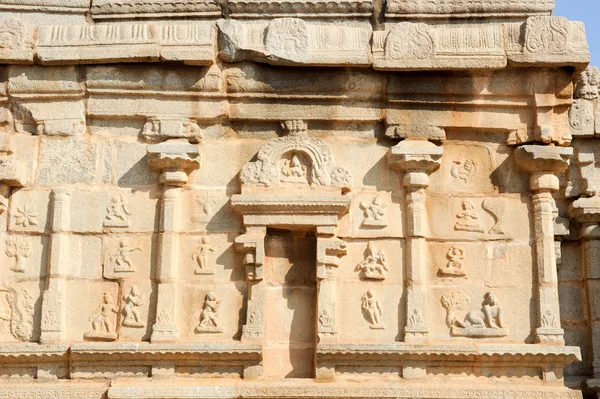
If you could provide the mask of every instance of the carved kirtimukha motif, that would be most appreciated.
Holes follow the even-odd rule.
[[[374,242],[370,241],[367,245],[365,252],[365,259],[356,266],[355,271],[360,271],[362,278],[377,280],[384,280],[389,270],[384,252],[376,249]]]
[[[130,246],[129,240],[124,239],[119,242],[119,247],[116,252],[110,258],[110,262],[115,265],[114,272],[133,272],[137,269],[133,266],[132,261],[129,255],[135,252],[141,252],[142,248],[138,246],[134,248]]]
[[[5,244],[6,242],[6,248],[5,253],[8,257],[15,258],[15,264],[11,266],[10,270],[17,273],[24,273],[27,269],[24,263],[24,259],[30,256],[32,252],[30,243],[28,240],[24,239],[7,238]]]
[[[468,312],[462,322],[456,317],[456,311],[462,309],[470,304],[470,299],[463,291],[456,291],[442,296],[441,302],[447,313],[446,322],[450,330],[451,336],[478,337],[501,337],[506,336],[508,332],[503,323],[502,315],[502,311],[493,293],[489,292],[484,295],[481,309]]]
[[[442,276],[456,276],[458,277],[467,275],[465,270],[464,270],[465,250],[464,248],[455,246],[451,246],[446,255],[447,261],[445,267],[440,267],[438,273]]]
[[[385,329],[382,318],[383,318],[383,313],[382,308],[379,301],[371,290],[367,290],[367,291],[363,296],[361,302],[362,302],[361,306],[363,313],[370,325],[370,328],[376,330]]]
[[[106,209],[107,213],[105,217],[104,224],[105,227],[113,227],[122,228],[129,227],[130,223],[128,216],[132,216],[132,212],[130,211],[128,203],[123,194],[112,197],[110,204]]]
[[[143,297],[140,293],[136,285],[132,286],[128,295],[123,297],[124,302],[124,306],[122,312],[123,316],[122,325],[126,327],[139,328],[145,327],[145,323],[141,320],[141,316],[139,311],[139,307],[143,306]]]
[[[215,251],[215,247],[210,244],[208,237],[202,237],[199,241],[199,245],[195,252],[192,255],[192,260],[197,261],[197,266],[194,272],[197,275],[208,275],[215,274],[215,269],[210,267],[208,258],[210,253]]]
[[[38,221],[37,218],[38,214],[34,211],[32,207],[27,204],[17,207],[15,214],[15,224],[21,226],[25,228],[38,225]]]
[[[476,211],[472,203],[468,200],[462,200],[462,211],[456,215],[457,219],[454,228],[456,230],[474,232],[479,232],[483,234],[484,230],[479,220],[479,216]]]
[[[364,202],[364,201],[360,203],[360,207],[363,211],[364,220],[360,225],[364,227],[375,228],[382,228],[388,225],[386,218],[385,219],[387,205],[384,203],[384,199],[380,196],[376,196],[370,203]]]
[[[115,316],[118,312],[118,310],[114,304],[114,299],[108,292],[103,294],[102,302],[91,315],[89,319],[92,323],[92,330],[84,334],[84,338],[92,340],[99,340],[112,341],[117,339],[117,335],[115,331]]]
[[[451,169],[451,174],[453,178],[453,182],[458,186],[463,186],[467,185],[471,182],[471,178],[475,175],[477,169],[475,161],[469,159],[463,160],[453,161],[453,165]]]
[[[219,308],[221,304],[222,300],[217,298],[214,292],[211,291],[206,294],[204,298],[204,302],[202,311],[200,315],[200,320],[198,325],[195,330],[196,333],[219,333],[223,332],[223,328],[219,327],[218,314]]]
[[[4,337],[9,338],[13,338],[22,341],[30,341],[33,334],[33,301],[30,295],[24,287],[17,283],[12,283],[8,284],[0,284],[0,340],[5,341]]]

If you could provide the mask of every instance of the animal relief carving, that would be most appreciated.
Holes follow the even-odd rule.
[[[197,261],[197,266],[193,272],[197,275],[210,275],[215,274],[215,269],[210,267],[208,258],[210,253],[215,251],[215,247],[210,244],[208,237],[202,237],[199,241],[199,245],[196,251],[192,255],[192,260]]]
[[[468,159],[465,160],[453,161],[453,165],[451,169],[451,174],[453,178],[454,183],[458,186],[464,186],[469,184],[472,178],[475,174],[477,169],[475,161]]]
[[[365,259],[356,266],[355,271],[360,271],[363,278],[375,280],[384,280],[389,270],[386,260],[386,256],[382,250],[377,250],[374,243],[371,240],[367,245],[365,252]]]
[[[139,293],[137,286],[132,286],[128,295],[123,297],[125,304],[122,311],[123,316],[122,325],[126,327],[139,328],[145,327],[145,323],[141,320],[141,316],[139,311],[139,307],[143,306],[143,297]]]
[[[367,290],[367,292],[363,296],[361,301],[362,303],[361,307],[366,318],[370,325],[370,329],[378,330],[385,329],[382,318],[383,314],[381,306],[379,301],[371,290]]]
[[[30,295],[24,287],[17,283],[2,283],[0,286],[0,340],[5,342],[6,338],[13,338],[22,341],[30,341],[33,334],[33,301]]]
[[[204,300],[203,307],[202,311],[200,315],[200,320],[198,325],[195,330],[196,333],[220,333],[224,331],[219,325],[218,317],[218,313],[222,300],[217,298],[214,292],[210,291],[205,295]]]
[[[470,299],[463,291],[457,291],[442,296],[441,300],[442,306],[447,310],[446,322],[450,330],[451,336],[476,337],[501,337],[505,336],[509,333],[503,324],[502,311],[493,293],[489,292],[484,295],[481,309],[468,312],[462,322],[456,317],[456,311],[461,310],[465,307],[470,304]]]
[[[373,199],[371,203],[361,202],[360,207],[363,211],[364,219],[361,226],[365,227],[380,228],[387,227],[388,223],[385,217],[387,205],[384,203],[384,199],[380,196],[378,196]]]
[[[23,260],[31,255],[31,246],[29,242],[25,239],[21,239],[7,238],[5,244],[6,242],[6,248],[5,253],[8,257],[15,258],[15,264],[9,269],[12,271],[18,273],[23,273],[27,270]]]
[[[123,194],[113,197],[109,205],[106,209],[107,213],[105,217],[104,224],[105,227],[109,227],[124,228],[129,227],[130,223],[128,216],[132,216],[128,203]]]
[[[118,309],[115,307],[113,297],[108,292],[103,294],[102,302],[91,315],[89,319],[92,323],[92,330],[84,334],[84,339],[94,340],[111,341],[116,340],[118,336],[115,331],[115,325],[116,323],[114,315],[118,314]]]
[[[448,261],[444,267],[439,268],[438,274],[442,276],[454,276],[458,277],[465,276],[466,272],[463,267],[465,258],[465,249],[461,247],[453,246],[448,250],[446,257]]]

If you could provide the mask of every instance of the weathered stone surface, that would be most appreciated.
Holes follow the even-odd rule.
[[[552,16],[553,0],[477,1],[263,0],[94,0],[90,2],[50,0],[0,0],[0,193],[0,398],[407,398],[530,398],[577,399],[600,386],[600,268],[600,190],[598,69],[586,68],[589,57],[583,24]]]

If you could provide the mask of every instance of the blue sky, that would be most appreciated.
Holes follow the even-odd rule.
[[[582,21],[585,23],[588,42],[592,58],[592,65],[600,66],[600,0],[556,0],[556,5],[555,10],[553,15],[566,17],[571,20]]]

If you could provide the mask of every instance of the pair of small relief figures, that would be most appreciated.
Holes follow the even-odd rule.
[[[365,259],[356,266],[355,271],[360,271],[362,278],[377,280],[384,280],[389,269],[386,261],[386,257],[383,251],[376,249],[374,244],[371,240],[367,245],[367,248],[365,252]]]
[[[111,341],[117,339],[113,314],[118,314],[118,309],[114,305],[114,298],[108,293],[104,293],[102,302],[92,314],[89,319],[92,323],[92,330],[84,334],[84,338],[95,340],[102,340]],[[136,286],[132,286],[128,295],[123,297],[125,304],[122,311],[123,317],[121,324],[122,326],[134,328],[141,328],[145,327],[138,308],[143,305],[143,297],[140,295]]]
[[[466,275],[466,271],[464,270],[463,265],[465,258],[465,249],[461,247],[452,246],[448,251],[446,257],[448,261],[445,267],[440,267],[438,273],[441,276],[452,276],[461,277]]]
[[[507,330],[504,326],[502,315],[502,311],[493,293],[488,292],[484,295],[481,309],[469,311],[462,322],[456,317],[456,310],[463,309],[466,305],[470,304],[470,300],[466,294],[462,291],[458,291],[443,295],[441,301],[447,313],[446,322],[450,329],[451,336],[478,337],[502,337],[508,334]]]
[[[367,290],[367,291],[363,296],[361,301],[362,303],[361,307],[369,324],[371,329],[378,330],[385,329],[382,319],[383,315],[382,308],[379,301],[371,290]]]
[[[222,301],[216,297],[214,292],[210,291],[205,295],[204,300],[203,308],[200,317],[199,323],[195,330],[196,333],[220,333],[224,331],[218,324],[218,311]]]
[[[194,272],[197,275],[210,275],[215,274],[215,269],[209,267],[209,262],[208,257],[210,252],[214,252],[215,248],[210,242],[207,237],[202,237],[199,241],[199,245],[196,251],[192,255],[192,260],[197,261],[197,266]]]
[[[111,227],[124,228],[129,227],[130,223],[127,217],[132,215],[127,202],[122,193],[118,196],[114,196],[106,210],[107,213],[105,217],[104,224],[105,227]]]
[[[462,200],[462,210],[456,215],[457,219],[454,228],[456,230],[472,232],[483,233],[485,230],[481,223],[479,216],[475,209],[474,205],[468,200]],[[488,198],[482,202],[482,208],[491,215],[495,223],[488,231],[489,234],[496,234],[500,235],[505,234],[504,228],[502,227],[501,218],[504,213],[505,207],[505,203],[501,200],[497,198]]]
[[[364,219],[361,225],[362,227],[380,228],[387,227],[388,224],[385,218],[386,210],[387,207],[384,203],[384,199],[380,196],[376,196],[370,204],[365,202],[360,202],[360,207],[363,211]]]
[[[114,255],[110,257],[110,262],[115,264],[114,272],[133,272],[137,270],[133,265],[129,255],[135,252],[141,252],[143,248],[139,247],[132,248],[127,240],[123,239],[120,243],[119,247],[117,251]]]

